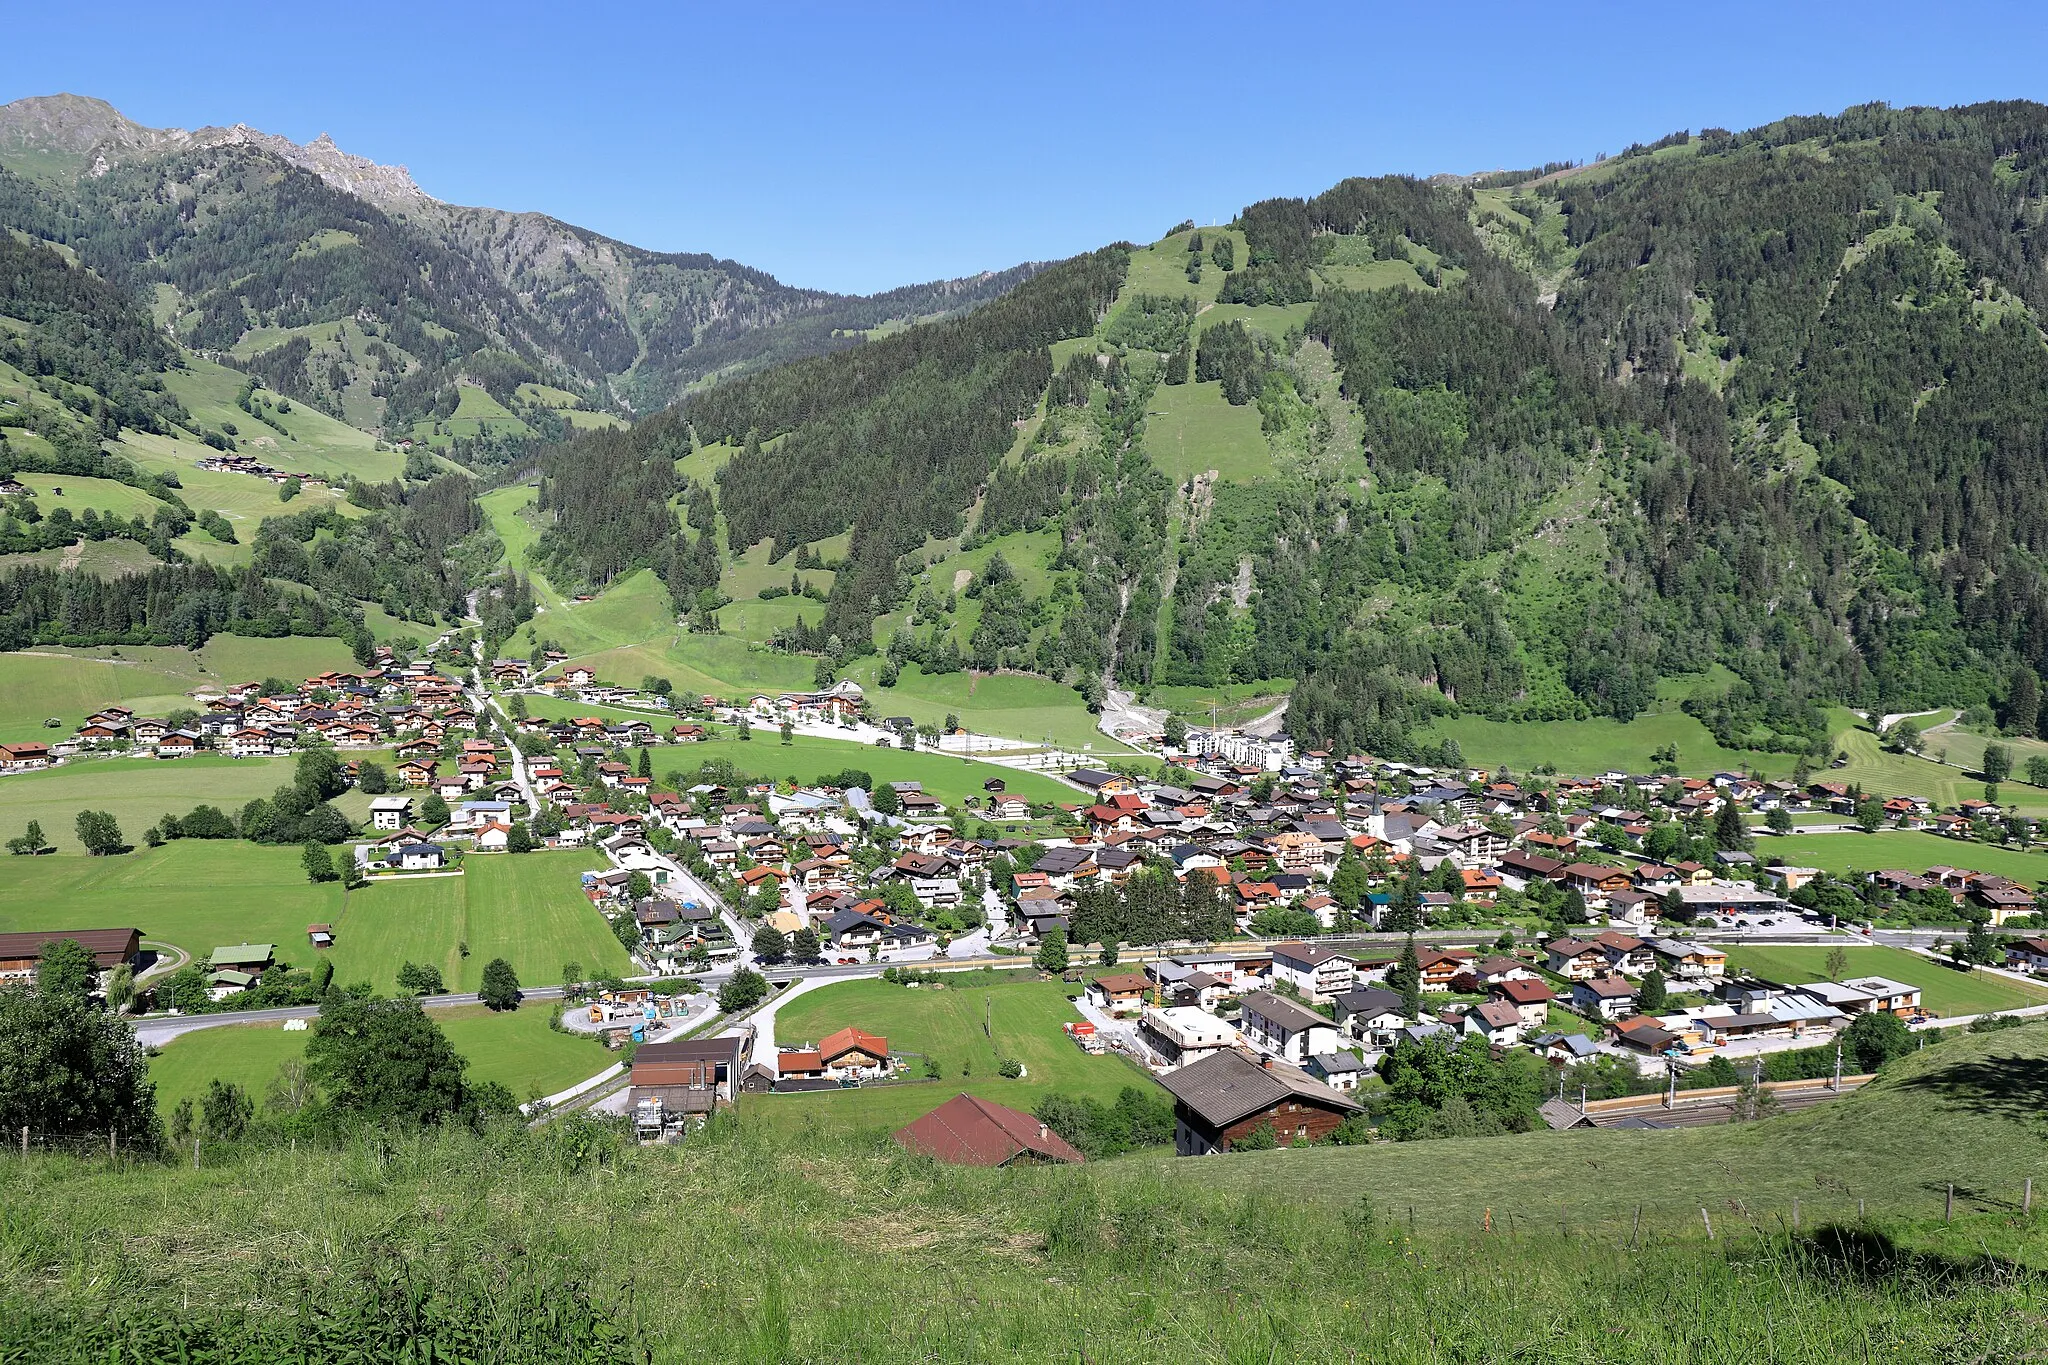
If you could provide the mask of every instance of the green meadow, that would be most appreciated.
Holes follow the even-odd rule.
[[[1916,953],[1884,946],[1847,947],[1849,966],[1844,978],[1878,975],[1921,988],[1923,1005],[1938,1015],[1959,1016],[2048,1004],[2048,989],[1977,970],[1963,971]],[[1735,946],[1726,949],[1731,967],[1742,968],[1764,979],[1792,984],[1827,980],[1826,961],[1831,948],[1820,946]]]
[[[1756,853],[1795,866],[1817,867],[1838,875],[1893,869],[1919,873],[1932,866],[1954,866],[2007,877],[2032,888],[2048,875],[2048,853],[1965,841],[1919,831],[1887,830],[1866,834],[1852,827],[1831,833],[1757,837]]]

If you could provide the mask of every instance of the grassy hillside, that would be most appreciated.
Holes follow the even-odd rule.
[[[1421,1365],[1490,1361],[1976,1361],[2025,1359],[2047,1310],[2048,1218],[2021,1218],[2011,1203],[2023,1174],[2044,1174],[2027,1104],[2048,1040],[2040,1026],[1931,1049],[1857,1098],[1739,1129],[1561,1134],[1179,1160],[1132,1158],[1089,1169],[991,1171],[933,1166],[879,1139],[808,1132],[797,1142],[741,1119],[674,1149],[610,1150],[581,1125],[318,1147],[214,1149],[201,1168],[62,1156],[0,1163],[0,1340],[76,1339],[114,1325],[158,1339],[218,1330],[274,1359],[295,1354],[279,1335],[314,1324],[306,1315],[264,1311],[234,1327],[212,1316],[224,1304],[290,1305],[302,1284],[354,1351],[521,1338],[528,1360],[626,1358],[629,1346],[584,1347],[589,1303],[654,1359],[741,1361],[1382,1361]],[[688,1261],[648,1256],[676,1239],[678,1210],[691,1210]],[[1869,1221],[1846,1231],[1811,1231],[1824,1217],[1853,1219],[1861,1195]],[[1939,1221],[1947,1181],[1959,1184],[1956,1224]],[[1717,1241],[1703,1240],[1700,1204],[1711,1203]],[[1787,1232],[1792,1197],[1802,1198],[1802,1233]]]
[[[2032,887],[2048,876],[2048,851],[2028,851],[1958,840],[1918,831],[1885,830],[1867,835],[1850,827],[1840,832],[1758,838],[1757,853],[1796,866],[1818,867],[1837,874],[1895,869],[1917,872],[1940,865],[1963,867],[2007,877]]]
[[[1924,1006],[1940,1015],[1961,1016],[2048,1004],[2048,990],[2007,976],[1974,969],[1966,972],[1922,955],[1891,947],[1873,946],[1846,949],[1850,965],[1844,978],[1877,975],[1921,987]],[[1799,983],[1826,980],[1826,961],[1831,948],[1816,946],[1735,946],[1727,948],[1730,965],[1771,981]]]

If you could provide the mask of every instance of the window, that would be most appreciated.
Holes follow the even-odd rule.
[[[1309,1129],[1305,1123],[1297,1126],[1295,1133],[1296,1138],[1307,1138]]]

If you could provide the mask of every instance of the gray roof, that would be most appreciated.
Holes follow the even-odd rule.
[[[1344,992],[1334,997],[1334,1002],[1340,1012],[1349,1015],[1363,1015],[1369,1017],[1390,1014],[1405,1017],[1403,996],[1396,991],[1375,987],[1361,987]]]
[[[1212,1126],[1221,1128],[1291,1097],[1344,1113],[1361,1113],[1363,1107],[1296,1068],[1280,1062],[1263,1064],[1236,1050],[1226,1049],[1166,1074],[1160,1081],[1178,1100]]]
[[[1316,1026],[1335,1028],[1333,1021],[1272,991],[1259,991],[1244,995],[1242,1003],[1245,1010],[1254,1012],[1272,1023],[1293,1031],[1302,1031]]]

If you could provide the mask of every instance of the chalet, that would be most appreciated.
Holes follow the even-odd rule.
[[[1632,976],[1644,975],[1656,968],[1656,954],[1644,940],[1613,931],[1605,931],[1590,940],[1602,953],[1610,970]]]
[[[1598,943],[1561,936],[1545,945],[1548,970],[1571,981],[1589,979],[1606,971],[1609,964],[1606,951]]]
[[[1473,1008],[1464,1015],[1463,1031],[1466,1035],[1482,1037],[1494,1046],[1507,1047],[1519,1042],[1526,1025],[1523,1015],[1514,1005],[1504,1001],[1489,1001]]]
[[[891,1135],[900,1146],[948,1164],[999,1167],[1014,1165],[1077,1164],[1084,1160],[1082,1154],[1036,1117],[963,1092]]]
[[[1257,1048],[1293,1062],[1303,1063],[1314,1053],[1334,1050],[1341,1045],[1342,1035],[1331,1020],[1270,991],[1255,991],[1243,997],[1239,1027],[1246,1041]]]
[[[1070,771],[1066,776],[1068,781],[1094,794],[1098,800],[1120,794],[1135,793],[1136,785],[1132,779],[1110,772],[1083,768]]]
[[[1090,981],[1085,990],[1086,999],[1093,1005],[1112,1014],[1133,1013],[1143,1008],[1147,992],[1151,985],[1149,978],[1141,970],[1102,976]]]
[[[1272,976],[1275,981],[1291,986],[1313,1002],[1325,1002],[1352,987],[1355,981],[1355,966],[1350,958],[1326,946],[1295,942],[1278,944],[1273,948]]]
[[[38,770],[49,767],[52,761],[48,745],[34,742],[0,743],[0,773],[14,773]]]
[[[1421,977],[1421,989],[1438,993],[1450,991],[1454,979],[1474,961],[1475,955],[1467,950],[1451,949],[1426,951],[1418,955]]]
[[[371,797],[370,806],[372,828],[379,830],[398,830],[410,823],[413,815],[412,799],[401,794]]]
[[[1402,998],[1397,992],[1375,987],[1358,987],[1339,994],[1332,1002],[1336,1021],[1356,1039],[1385,1046],[1407,1021]]]
[[[1502,981],[1493,987],[1493,998],[1517,1010],[1524,1029],[1536,1029],[1543,1025],[1556,992],[1546,982],[1534,979],[1511,979]]]
[[[2015,884],[2001,885],[1981,884],[1971,890],[1971,899],[1990,911],[1990,923],[1995,926],[2002,925],[2013,916],[2034,913],[2035,897],[2033,893]]]
[[[1160,1081],[1175,1098],[1175,1142],[1177,1155],[1194,1156],[1226,1152],[1261,1130],[1268,1130],[1280,1147],[1323,1140],[1349,1117],[1364,1112],[1358,1104],[1299,1069],[1271,1058],[1256,1059],[1236,1049],[1220,1051],[1166,1074]]]
[[[1579,891],[1590,908],[1605,908],[1609,903],[1609,897],[1614,893],[1629,890],[1631,885],[1630,874],[1624,869],[1580,862],[1567,865],[1563,870],[1562,877],[1567,888]]]
[[[995,819],[1008,820],[1021,820],[1028,819],[1030,815],[1030,805],[1027,799],[1017,794],[1002,793],[991,796],[985,805],[990,816]]]
[[[841,1029],[821,1040],[817,1050],[825,1074],[836,1079],[871,1079],[885,1077],[890,1074],[891,1066],[886,1039],[851,1027]]]
[[[433,760],[416,759],[400,763],[396,771],[401,781],[405,786],[417,788],[426,788],[434,778],[436,764]]]
[[[1623,978],[1603,975],[1574,981],[1572,996],[1574,1007],[1581,1012],[1611,1021],[1633,1013],[1637,987]]]
[[[1669,979],[1687,982],[1716,981],[1726,977],[1728,962],[1725,952],[1709,944],[1677,940],[1652,940],[1649,945],[1656,956],[1660,968]]]
[[[2008,940],[2005,945],[2005,961],[2007,969],[2032,974],[2048,974],[2048,937],[2031,937],[2023,939]]]
[[[139,965],[140,930],[126,928],[0,933],[0,979],[32,975],[47,944],[62,940],[75,941],[92,954],[96,968],[104,972],[125,964],[133,969]]]

